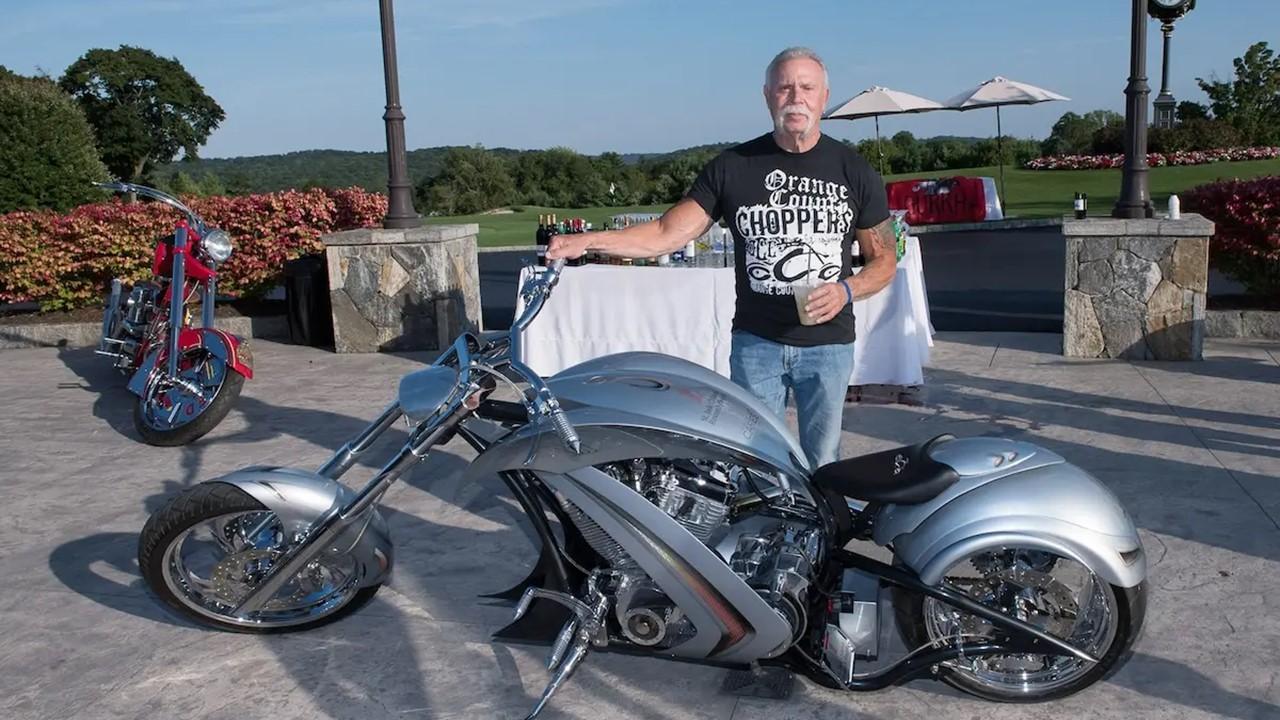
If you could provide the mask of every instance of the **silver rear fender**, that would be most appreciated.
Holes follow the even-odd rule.
[[[279,467],[249,467],[221,477],[215,481],[236,486],[263,504],[281,520],[287,536],[293,537],[303,532],[317,519],[332,509],[342,505],[355,495],[355,491],[342,484],[314,473],[296,469]],[[393,563],[393,548],[387,524],[376,508],[371,508],[364,518],[342,533],[326,551],[335,554],[348,554],[355,558],[359,568],[361,588],[383,583],[389,576]]]
[[[1077,466],[1060,462],[1017,470],[988,481],[981,476],[963,477],[948,493],[952,497],[921,521],[911,513],[893,513],[893,506],[887,507],[875,532],[878,544],[892,543],[895,554],[929,584],[938,584],[949,567],[979,551],[1015,546],[1045,550],[1078,560],[1109,582],[1121,588],[1135,587],[1146,578],[1146,562],[1137,529],[1115,495],[1101,482]]]

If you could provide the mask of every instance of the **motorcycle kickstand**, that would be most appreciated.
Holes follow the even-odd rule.
[[[569,608],[575,614],[567,622],[557,638],[548,659],[548,669],[552,671],[552,676],[534,707],[524,720],[535,720],[544,709],[553,695],[572,675],[585,657],[593,644],[601,646],[607,644],[607,638],[603,636],[604,620],[608,610],[608,597],[596,590],[594,575],[589,581],[588,599],[592,601],[590,605],[570,595],[540,588],[527,588],[515,612],[515,619],[519,619],[528,609],[534,598],[538,597],[559,603]]]

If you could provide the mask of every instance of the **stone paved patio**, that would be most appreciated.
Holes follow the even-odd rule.
[[[310,348],[255,341],[258,378],[248,383],[238,408],[215,432],[190,448],[166,449],[142,446],[133,435],[124,383],[87,350],[36,349],[0,351],[0,484],[7,513],[0,535],[0,718],[336,718],[521,718],[545,684],[544,649],[491,643],[488,635],[508,619],[510,609],[476,601],[475,594],[500,589],[519,579],[535,557],[519,509],[496,478],[464,486],[458,476],[473,454],[461,444],[449,445],[391,491],[383,508],[398,543],[396,576],[368,608],[336,625],[304,634],[260,637],[203,631],[164,613],[143,591],[134,560],[136,537],[148,513],[177,489],[254,462],[316,466],[390,400],[400,374],[420,364],[423,356],[337,355]],[[800,681],[790,701],[743,699],[719,693],[720,670],[637,658],[591,655],[544,718],[892,719],[1147,718],[1264,720],[1280,714],[1280,344],[1210,340],[1200,364],[1064,360],[1053,335],[943,334],[938,337],[921,406],[848,406],[842,452],[848,455],[921,440],[940,432],[1018,437],[1042,443],[1088,469],[1113,487],[1138,522],[1150,556],[1152,589],[1147,628],[1134,659],[1114,679],[1067,700],[1034,708],[985,704],[926,681],[863,696],[837,693]],[[360,482],[374,469],[371,463],[352,469],[348,482]],[[405,436],[397,428],[382,449]]]

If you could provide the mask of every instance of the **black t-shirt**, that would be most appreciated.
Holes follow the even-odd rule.
[[[801,326],[792,286],[813,274],[822,282],[835,282],[850,275],[854,230],[873,227],[889,217],[883,180],[856,151],[823,134],[815,146],[803,154],[783,151],[770,133],[722,152],[705,167],[687,194],[715,220],[725,219],[734,237],[737,297],[733,327],[787,345],[806,346],[854,342],[854,317],[848,306],[827,324]]]

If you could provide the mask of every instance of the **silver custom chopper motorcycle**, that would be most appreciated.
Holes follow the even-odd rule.
[[[388,487],[436,446],[458,435],[480,452],[468,474],[499,474],[527,514],[543,545],[530,577],[496,597],[517,601],[513,622],[495,635],[499,640],[550,644],[550,681],[528,718],[534,718],[590,651],[620,652],[741,669],[784,668],[833,689],[872,691],[919,677],[934,678],[993,701],[1042,701],[1071,694],[1111,674],[1129,657],[1144,620],[1146,559],[1135,527],[1112,493],[1089,474],[1042,447],[1007,439],[936,437],[927,442],[811,468],[787,427],[744,390],[702,366],[654,353],[625,353],[591,360],[544,380],[521,362],[521,337],[559,280],[561,260],[521,287],[524,310],[509,333],[465,334],[431,366],[403,377],[395,403],[316,471],[253,466],[184,490],[149,519],[140,537],[138,562],[150,589],[167,605],[197,623],[228,631],[271,632],[309,629],[338,619],[367,603],[392,570],[393,546],[375,504]],[[337,481],[371,442],[403,415],[413,429],[402,449],[357,492]],[[845,548],[860,539],[892,550],[892,563],[880,562]],[[895,624],[907,646],[889,658],[886,637]],[[496,399],[498,385],[514,391],[515,401]]]

